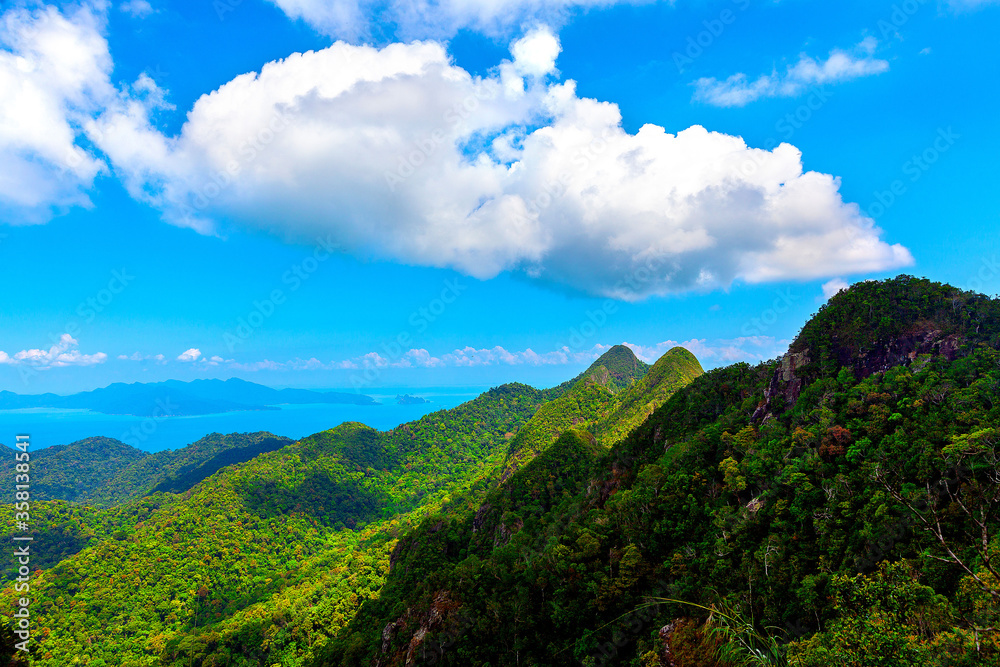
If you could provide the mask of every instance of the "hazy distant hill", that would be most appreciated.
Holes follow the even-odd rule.
[[[34,395],[22,395],[0,390],[0,410],[43,407],[52,408],[85,409],[106,414],[124,414],[140,416],[186,416],[250,410],[270,410],[281,404],[344,404],[373,405],[378,403],[367,395],[340,392],[322,392],[300,389],[277,389],[233,378],[226,381],[211,379],[188,382],[173,380],[155,383],[115,383],[100,389],[63,396],[50,393]]]
[[[65,445],[58,445],[31,451],[32,499],[37,500],[59,500],[103,506],[108,506],[141,497],[157,491],[181,493],[226,466],[247,461],[263,453],[273,451],[291,443],[291,439],[265,432],[256,433],[210,434],[180,449],[147,453],[112,438],[92,437]],[[15,462],[13,455],[0,457],[0,477],[13,479]],[[4,498],[12,502],[14,489],[12,485]]]

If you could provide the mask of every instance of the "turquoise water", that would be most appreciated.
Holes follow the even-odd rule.
[[[182,447],[212,432],[223,433],[265,431],[297,439],[338,425],[346,421],[358,421],[381,430],[389,429],[434,411],[454,407],[479,395],[486,388],[424,389],[407,388],[385,394],[370,393],[381,405],[281,405],[279,410],[237,412],[156,419],[123,415],[107,415],[84,410],[68,410],[41,408],[0,411],[0,442],[10,447],[18,434],[30,434],[32,450],[54,445],[66,444],[91,436],[111,437],[143,450],[151,452]],[[395,396],[403,393],[420,396],[431,402],[417,405],[396,405]]]

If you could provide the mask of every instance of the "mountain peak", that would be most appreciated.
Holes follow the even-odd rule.
[[[616,367],[621,365],[638,367],[638,365],[643,363],[635,355],[632,349],[626,345],[618,344],[611,347],[598,358],[591,366],[588,371],[602,365],[608,368]]]
[[[996,344],[1000,335],[1000,302],[984,295],[959,289],[953,286],[907,275],[902,275],[892,279],[861,282],[833,296],[805,326],[790,347],[790,354],[807,356],[810,363],[819,365],[814,371],[821,374],[852,366],[859,377],[907,363],[919,354],[940,353],[953,359],[962,345],[979,343]]]
[[[650,369],[650,365],[646,364],[637,358],[631,348],[625,345],[614,345],[604,353],[585,371],[576,380],[590,379],[607,387],[612,393],[616,393],[634,382],[642,379]]]
[[[770,396],[783,394],[787,403],[795,402],[806,385],[820,378],[836,376],[843,369],[849,369],[859,379],[903,365],[908,365],[920,355],[940,355],[950,360],[963,356],[979,345],[1000,346],[1000,300],[949,285],[907,275],[901,275],[893,279],[864,281],[834,295],[804,326],[781,361],[768,392]],[[765,415],[768,409],[760,408],[756,416]]]

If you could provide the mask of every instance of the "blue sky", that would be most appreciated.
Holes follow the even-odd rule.
[[[456,2],[285,0],[83,2],[4,4],[0,30],[0,388],[22,393],[78,391],[114,382],[235,376],[280,386],[341,387],[488,385],[516,379],[544,386],[572,376],[610,345],[627,341],[649,362],[677,343],[691,348],[707,367],[775,357],[832,290],[858,280],[911,273],[994,294],[1000,277],[995,176],[999,2],[959,2],[617,2],[504,0],[483,6]]]

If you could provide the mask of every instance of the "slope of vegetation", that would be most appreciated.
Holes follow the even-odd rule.
[[[437,412],[386,433],[349,423],[219,471],[180,494],[159,493],[104,509],[41,503],[52,550],[71,555],[48,562],[36,578],[34,612],[44,637],[35,665],[241,667],[447,664],[461,666],[625,664],[635,667],[761,665],[888,667],[1000,665],[1000,350],[1000,302],[905,275],[894,280],[863,283],[833,297],[805,327],[783,359],[752,366],[740,364],[704,373],[687,351],[673,350],[650,368],[620,345],[571,382],[546,390],[507,384],[453,410]]]
[[[601,417],[596,426],[596,431],[607,444],[614,444],[621,440],[642,423],[676,391],[689,384],[704,372],[696,357],[685,348],[675,347],[662,356],[639,381],[630,386],[623,395],[619,396],[614,406]]]
[[[112,438],[102,437],[92,437],[66,445],[58,445],[37,450],[32,452],[32,495],[39,500],[64,500],[83,503],[91,501],[93,491],[113,485],[116,477],[145,458],[148,454]],[[0,472],[4,479],[11,479],[15,471],[16,462],[12,451],[9,455],[0,457]],[[4,497],[7,502],[13,502],[14,487],[9,485]],[[11,450],[4,448],[5,453]]]
[[[651,367],[638,360],[630,348],[619,345],[610,349],[555,398],[544,404],[511,441],[504,472],[505,477],[541,452],[569,428],[588,429],[603,445],[610,445],[624,437],[678,389],[686,385],[703,373],[700,363],[690,352],[682,348],[672,348]]]
[[[447,502],[449,492],[467,486],[490,460],[501,461],[509,433],[518,429],[538,408],[540,392],[525,385],[505,385],[452,410],[436,412],[384,434],[358,424],[346,424],[216,473],[182,494],[158,493],[100,511],[62,503],[38,503],[33,523],[40,533],[64,538],[58,553],[76,553],[35,575],[33,614],[42,628],[40,665],[126,665],[191,664],[204,658],[208,664],[261,664],[254,656],[271,652],[270,643],[262,644],[258,629],[276,637],[286,624],[283,596],[290,589],[295,600],[315,598],[318,606],[302,613],[318,618],[319,636],[302,645],[298,623],[293,634],[274,638],[274,651],[309,655],[310,644],[334,632],[365,598],[380,590],[389,552],[402,527],[417,520],[395,515]]]
[[[606,387],[610,393],[615,394],[643,378],[649,370],[650,366],[638,359],[630,348],[624,345],[615,345],[610,348],[587,369],[577,376],[563,383],[545,391],[544,396],[548,401],[562,395],[585,378],[589,378]]]
[[[225,469],[175,494],[194,475],[243,450],[225,436],[211,436],[200,444],[199,455],[159,466],[159,480],[148,497],[119,503],[104,510],[57,502],[38,503],[34,521],[52,558],[40,563],[34,612],[45,624],[38,665],[251,665],[298,664],[311,658],[349,622],[365,601],[379,596],[397,539],[415,529],[428,514],[479,507],[486,495],[495,493],[514,441],[525,442],[545,460],[576,456],[578,450],[552,444],[572,424],[592,426],[619,403],[607,386],[617,381],[602,362],[591,367],[605,384],[581,376],[563,396],[560,410],[545,410],[553,392],[516,384],[499,387],[455,409],[437,412],[384,433],[350,422]],[[628,366],[638,373],[645,366],[625,347],[604,359],[614,368],[624,355],[634,359]],[[577,431],[588,459],[603,451],[591,433]],[[119,473],[115,479],[149,479],[135,463],[127,476]],[[648,383],[651,401],[661,383]],[[676,379],[663,375],[662,383],[674,387]],[[580,461],[566,463],[580,470]]]
[[[31,452],[32,496],[35,500],[61,500],[106,507],[129,500],[137,499],[157,491],[183,492],[223,467],[249,460],[264,452],[273,451],[291,443],[291,439],[265,432],[256,433],[210,434],[183,448],[152,453],[144,452],[112,438],[102,437],[89,438],[66,445],[58,445]],[[0,458],[0,474],[13,475],[15,463],[13,456]]]
[[[380,598],[365,603],[353,621],[322,649],[314,665],[427,664],[470,665],[809,665],[1000,665],[1000,428],[1000,359],[995,336],[985,325],[998,302],[906,276],[890,281],[863,284],[833,298],[793,345],[793,353],[821,360],[817,366],[772,362],[753,367],[743,364],[708,372],[677,393],[609,453],[595,453],[577,433],[559,441],[573,453],[549,458],[543,454],[510,477],[481,508],[432,515],[401,542]],[[854,362],[876,357],[895,362],[863,375]],[[873,337],[863,332],[892,317],[895,324]],[[837,349],[844,344],[854,352],[841,364]],[[906,338],[915,328],[923,333],[913,346]]]

